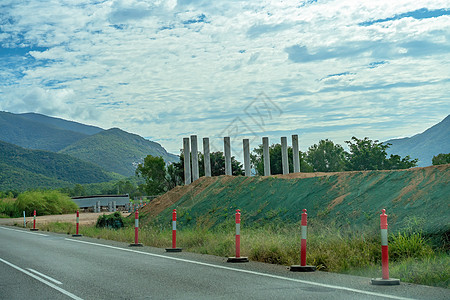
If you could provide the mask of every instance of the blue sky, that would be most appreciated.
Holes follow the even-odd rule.
[[[178,154],[183,137],[196,134],[200,137],[210,137],[215,150],[222,148],[221,136],[232,135],[235,154],[240,157],[240,138],[250,138],[252,148],[260,144],[262,136],[269,136],[271,142],[279,142],[281,136],[299,135],[302,151],[325,137],[342,145],[353,136],[383,140],[414,135],[440,121],[450,113],[450,4],[448,0],[416,1],[320,1],[213,1],[191,0],[142,1],[132,0],[110,1],[72,1],[2,0],[0,6],[0,110],[16,113],[36,112],[107,128],[118,127],[158,142],[171,152]]]

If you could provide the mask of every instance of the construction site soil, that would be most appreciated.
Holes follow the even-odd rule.
[[[177,209],[179,225],[186,226],[202,225],[210,228],[234,220],[235,209],[241,209],[242,221],[248,226],[269,224],[283,224],[296,223],[300,221],[302,209],[307,209],[309,221],[319,220],[325,224],[332,224],[336,226],[369,227],[379,228],[379,216],[383,208],[387,210],[390,232],[410,226],[417,226],[427,234],[443,234],[450,232],[450,184],[450,164],[403,170],[359,171],[332,173],[297,173],[285,175],[244,177],[236,176],[203,177],[186,186],[179,186],[157,198],[140,210],[143,224],[151,223],[170,226],[172,209]]]

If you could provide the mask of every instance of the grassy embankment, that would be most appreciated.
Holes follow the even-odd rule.
[[[307,263],[317,266],[319,270],[333,272],[350,274],[368,277],[381,277],[381,256],[379,233],[366,230],[355,231],[348,228],[338,228],[332,224],[326,225],[310,220],[308,228],[308,246]],[[405,282],[450,288],[450,257],[443,248],[428,241],[421,233],[417,222],[412,222],[410,228],[405,228],[402,233],[391,234],[389,238],[390,248],[390,277],[400,279]],[[299,230],[299,224],[277,227],[266,226],[259,228],[243,228],[241,232],[242,241],[241,250],[242,256],[248,256],[250,260],[285,265],[299,264],[300,245]],[[179,230],[177,244],[186,251],[225,257],[234,255],[234,224],[230,221],[222,226],[212,229],[197,227]],[[131,218],[125,221],[125,228],[116,230],[92,226],[80,228],[80,233],[86,236],[129,243],[134,241],[134,229]],[[148,225],[140,230],[139,241],[145,245],[163,248],[171,247],[171,229]],[[40,226],[41,230],[71,234],[75,233],[75,225],[67,223],[54,223]]]

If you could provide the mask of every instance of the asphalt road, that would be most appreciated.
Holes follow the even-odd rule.
[[[148,247],[130,248],[128,244],[84,237],[76,238],[66,235],[43,232],[34,233],[20,228],[0,226],[0,299],[168,299],[450,299],[450,292],[444,289],[403,283],[399,286],[371,286],[368,278],[321,272],[307,273],[297,273],[289,272],[286,267],[253,262],[240,264],[231,264],[226,262],[226,258],[189,253],[165,253],[164,249]]]

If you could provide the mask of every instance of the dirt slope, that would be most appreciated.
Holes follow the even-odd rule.
[[[216,226],[232,219],[236,208],[242,210],[242,219],[248,224],[262,224],[276,222],[299,222],[301,209],[307,208],[310,220],[318,219],[328,222],[335,222],[336,226],[348,225],[353,226],[379,226],[379,215],[382,208],[386,209],[389,216],[390,229],[394,230],[407,226],[419,226],[428,232],[449,231],[450,209],[450,164],[423,168],[389,171],[359,171],[335,173],[306,173],[261,177],[223,176],[211,178],[201,178],[188,186],[178,187],[156,199],[141,211],[143,222],[153,222],[165,224],[170,222],[170,213],[173,208],[177,209],[179,223],[186,227],[200,223],[207,226]]]

